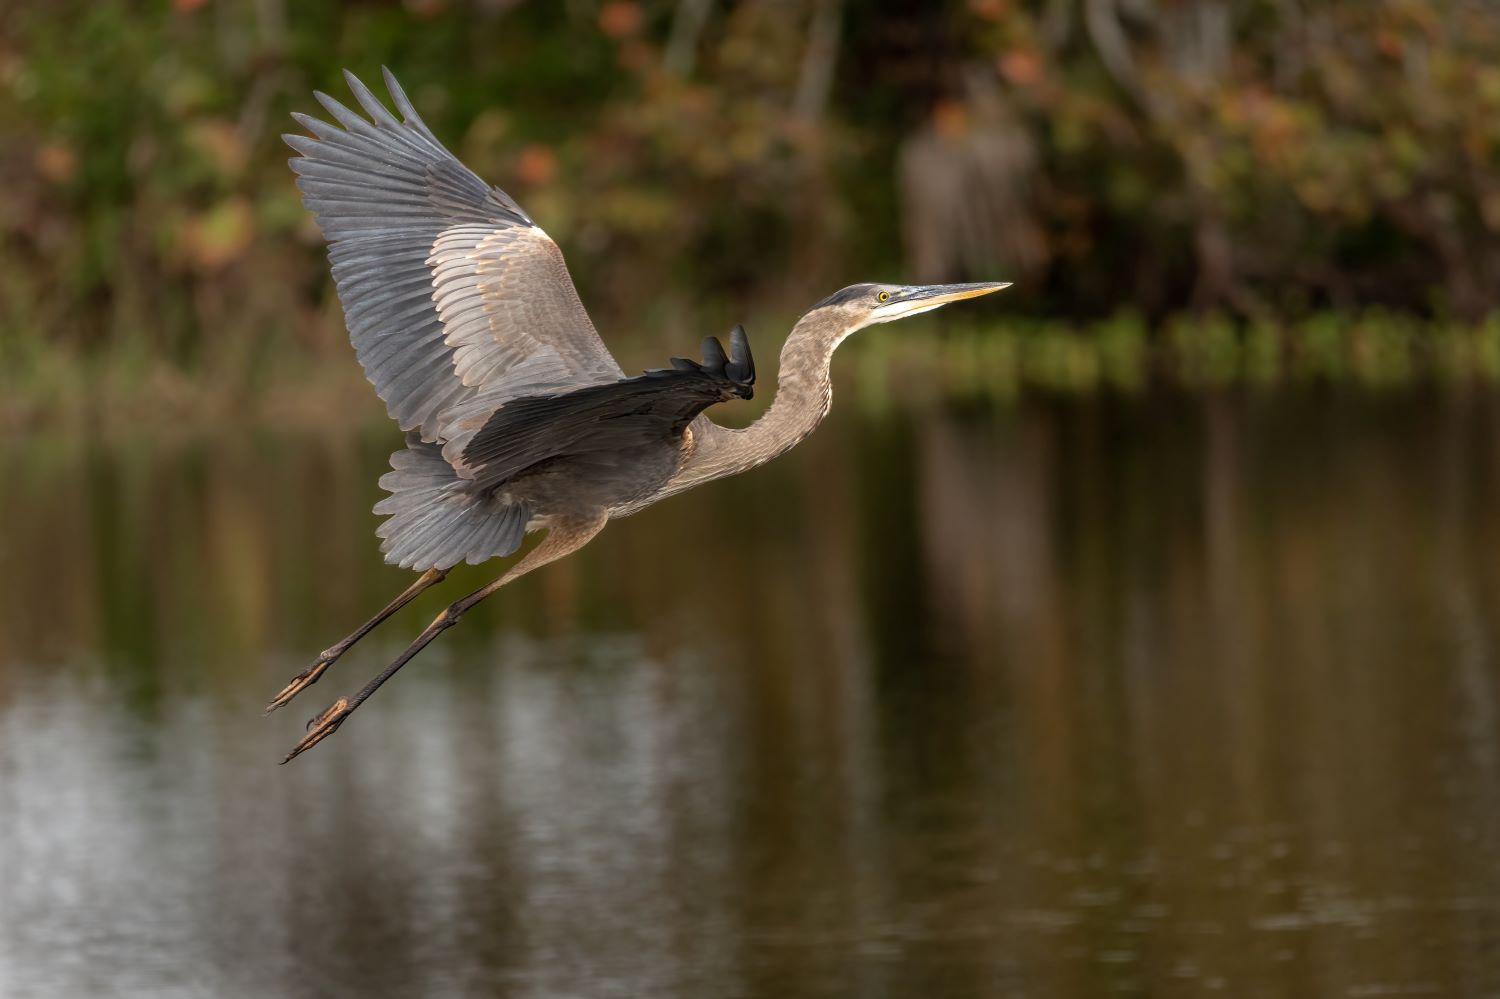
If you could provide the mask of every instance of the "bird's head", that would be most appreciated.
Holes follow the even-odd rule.
[[[844,288],[813,306],[803,319],[826,317],[840,340],[857,330],[873,324],[889,322],[930,311],[952,302],[986,295],[1010,287],[1010,282],[986,282],[978,283],[923,285],[859,284]]]

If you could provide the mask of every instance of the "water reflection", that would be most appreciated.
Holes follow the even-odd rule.
[[[274,767],[305,716],[370,675],[445,599],[429,594],[338,667],[290,717],[259,718],[259,704],[312,654],[403,585],[407,576],[379,565],[369,510],[391,435],[321,439],[264,435],[193,445],[10,440],[0,458],[0,995],[1030,995],[1488,995],[1500,991],[1500,790],[1495,646],[1500,615],[1500,400],[1483,396],[1383,399],[1307,396],[1030,403],[1022,408],[838,417],[791,458],[619,523],[577,556],[519,584],[446,635],[332,740],[289,768]],[[452,592],[488,578],[482,568],[463,570]]]

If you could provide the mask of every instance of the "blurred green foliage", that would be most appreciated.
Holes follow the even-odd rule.
[[[1298,385],[1347,385],[1371,391],[1430,383],[1459,389],[1500,385],[1500,316],[1478,324],[1439,325],[1379,308],[1356,314],[1316,314],[1293,326],[1269,322],[1233,323],[1222,317],[1175,319],[1154,332],[1138,313],[1126,312],[1088,327],[1072,328],[1045,321],[1019,320],[1001,330],[957,324],[936,343],[884,332],[872,334],[853,356],[859,369],[857,384],[863,402],[878,409],[897,399],[968,398],[1006,401],[1026,392],[1077,394],[1108,392],[1127,395],[1166,385],[1198,391],[1241,385],[1253,389]]]
[[[646,359],[738,318],[782,320],[835,286],[871,278],[1015,277],[1009,308],[1079,321],[1094,333],[1050,337],[1023,366],[1068,380],[1131,380],[1133,351],[1162,350],[1194,381],[1270,371],[1386,372],[1408,357],[1418,372],[1493,361],[1484,319],[1500,291],[1500,9],[1474,0],[938,0],[545,0],[58,1],[9,10],[0,54],[0,384],[26,383],[35,400],[87,395],[92,374],[170,396],[177,381],[213,384],[222,405],[261,398],[299,373],[350,365],[317,234],[298,202],[279,135],[317,87],[341,96],[343,66],[373,80],[384,63],[397,71],[435,131],[477,172],[511,190],[564,246],[583,295],[626,360]],[[1311,314],[1357,316],[1326,353],[1311,322],[1289,361],[1263,331]],[[1429,347],[1419,329],[1469,329],[1444,348]],[[1174,322],[1183,312],[1230,317],[1219,325]],[[1126,306],[1141,322],[1103,321]]]

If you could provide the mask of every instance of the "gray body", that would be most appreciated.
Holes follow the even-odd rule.
[[[601,515],[608,519],[626,516],[677,492],[758,466],[795,446],[812,432],[832,407],[831,356],[846,324],[837,313],[827,313],[795,327],[781,356],[778,394],[765,415],[746,429],[725,428],[700,413],[680,432],[657,435],[583,453],[564,453],[503,479],[463,478],[443,456],[443,442],[427,443],[411,432],[406,448],[392,456],[393,469],[380,483],[392,495],[375,507],[390,518],[378,529],[388,561],[415,569],[446,568],[467,556],[471,562],[515,551],[526,531],[554,528],[557,524]],[[460,510],[446,531],[427,529],[445,508]]]
[[[683,490],[755,467],[790,449],[812,432],[831,409],[831,355],[842,340],[865,325],[897,319],[1002,288],[1003,284],[920,286],[854,285],[813,306],[792,329],[781,353],[776,397],[764,416],[745,430],[718,427],[703,412],[713,404],[751,396],[756,375],[747,337],[737,326],[727,352],[714,337],[704,340],[702,363],[673,358],[672,366],[627,379],[598,336],[574,289],[559,248],[504,191],[485,184],[440,145],[388,71],[384,75],[400,119],[349,73],[346,78],[367,119],[321,93],[316,97],[338,124],[296,114],[311,135],[286,135],[303,198],[329,243],[329,259],[353,345],[364,370],[408,439],[379,483],[390,495],[376,505],[387,562],[423,572],[420,578],[352,634],[326,650],[272,699],[268,711],[282,706],[313,683],[358,640],[465,560],[472,563],[515,553],[530,530],[546,530],[545,538],[489,584],[450,604],[387,668],[351,698],[341,698],[312,721],[288,761],[328,736],[387,679],[472,607],[511,581],[582,546],[609,522]]]
[[[338,124],[296,115],[313,136],[289,135],[285,139],[300,155],[291,160],[305,202],[328,240],[331,265],[353,344],[365,371],[409,439],[380,483],[391,495],[376,506],[387,562],[416,570],[445,569],[461,561],[478,562],[517,551],[527,531],[625,515],[686,488],[753,467],[796,445],[827,414],[831,400],[830,361],[839,341],[872,319],[874,285],[855,286],[827,299],[796,324],[781,355],[778,396],[763,419],[744,431],[719,427],[700,412],[705,406],[750,393],[714,355],[694,370],[671,371],[673,396],[648,378],[627,379],[599,338],[574,289],[558,247],[506,193],[483,182],[440,145],[388,71],[386,77],[399,120],[352,74],[347,79],[368,120],[321,93],[317,97]],[[556,409],[537,408],[529,426],[510,420],[508,432],[542,438],[526,466],[504,465],[504,475],[476,457],[475,442],[500,411],[605,386],[629,386],[571,440],[556,430]],[[691,375],[720,375],[715,385],[697,384]]]

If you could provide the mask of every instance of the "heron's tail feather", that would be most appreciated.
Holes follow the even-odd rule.
[[[476,563],[515,552],[522,543],[530,513],[523,504],[510,502],[473,490],[473,483],[462,478],[442,456],[440,444],[422,442],[416,433],[407,435],[407,447],[391,455],[391,471],[381,477],[379,485],[392,494],[375,505],[374,512],[387,516],[377,530],[387,563],[417,570],[450,567],[462,561]]]

